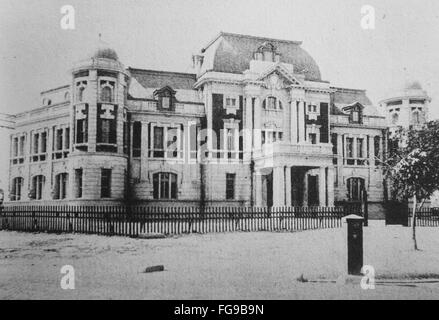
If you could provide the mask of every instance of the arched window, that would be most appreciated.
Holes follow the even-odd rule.
[[[11,201],[20,201],[22,197],[22,190],[24,179],[21,177],[17,177],[12,180],[11,197]]]
[[[263,100],[262,105],[263,109],[268,110],[282,110],[283,108],[283,106],[280,100],[275,97],[271,96],[270,96]]]
[[[67,188],[68,174],[66,173],[59,173],[59,174],[55,176],[54,196],[53,194],[54,199],[65,199],[67,194]]]
[[[177,199],[177,175],[172,173],[162,172],[153,174],[153,193],[154,199]]]
[[[30,198],[34,200],[41,200],[42,198],[45,181],[45,177],[42,175],[37,175],[32,178],[32,186],[30,194]]]
[[[419,125],[421,121],[420,120],[420,113],[417,111],[416,111],[412,113],[412,124],[418,125],[418,123]]]
[[[79,87],[77,96],[77,100],[80,102],[82,102],[84,98],[85,87],[84,86],[80,86],[82,87]]]
[[[64,99],[65,101],[69,101],[70,99],[70,93],[68,92],[67,91],[64,95]]]
[[[103,86],[101,89],[101,101],[104,102],[111,102],[113,101],[112,92],[112,88],[108,86]]]

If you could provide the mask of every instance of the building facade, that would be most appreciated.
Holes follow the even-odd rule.
[[[383,201],[383,180],[381,164],[386,150],[386,118],[379,115],[363,90],[334,87],[321,78],[319,67],[314,60],[301,46],[301,42],[272,39],[226,33],[221,33],[192,58],[194,73],[165,72],[124,67],[113,48],[100,47],[91,58],[75,63],[70,84],[41,93],[41,107],[14,116],[14,130],[10,137],[9,201],[63,202],[87,204],[119,203],[126,201],[151,205],[315,206],[331,206],[338,201],[360,199],[363,190],[368,191],[368,201],[379,203]]]
[[[8,195],[9,175],[9,170],[8,172],[9,164],[9,153],[3,152],[0,156],[0,203],[2,203],[4,199],[4,194]],[[0,146],[2,150],[9,150],[9,136],[14,126],[14,123],[11,116],[4,114],[0,114]]]
[[[389,97],[379,102],[380,108],[386,116],[387,125],[389,129],[389,139],[401,128],[408,130],[419,130],[423,128],[429,120],[429,110],[431,99],[418,81],[408,81],[402,88],[391,93]],[[437,206],[439,203],[439,192],[436,192],[430,200],[425,202],[425,206]],[[392,198],[396,197],[396,190],[390,186],[388,193]],[[397,143],[404,143],[402,140]]]
[[[390,97],[379,102],[380,107],[386,116],[387,125],[388,125],[390,133],[393,133],[398,127],[402,127],[406,129],[416,129],[420,128],[428,122],[429,110],[429,106],[431,99],[418,81],[414,81],[410,82],[407,82],[402,89],[392,93]]]

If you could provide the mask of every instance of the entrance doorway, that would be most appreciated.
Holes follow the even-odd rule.
[[[318,180],[318,176],[308,175],[308,206],[318,206],[319,204],[319,199]]]
[[[365,187],[365,180],[362,178],[351,178],[347,179],[347,185],[349,201],[362,201],[363,195],[363,191]]]
[[[269,173],[271,174],[263,175],[262,178],[263,178],[262,183],[262,187],[263,199],[267,207],[272,207],[273,205],[273,173]]]

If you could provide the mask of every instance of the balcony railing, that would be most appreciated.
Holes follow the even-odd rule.
[[[258,157],[262,156],[267,156],[277,154],[283,154],[316,155],[323,155],[332,156],[332,144],[297,144],[275,143],[271,144],[264,144],[261,149],[256,151],[255,154]]]
[[[367,127],[381,127],[385,128],[386,126],[386,122],[385,118],[371,117],[366,117],[368,116],[363,117],[363,119],[362,124],[360,124],[350,123],[349,118],[349,116],[345,115],[331,115],[330,120],[331,124],[334,125],[361,125]]]

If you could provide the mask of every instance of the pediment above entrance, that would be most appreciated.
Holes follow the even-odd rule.
[[[271,68],[262,74],[257,80],[264,82],[266,89],[274,89],[278,90],[283,89],[292,85],[301,85],[301,83],[290,71],[279,64],[272,68]]]

